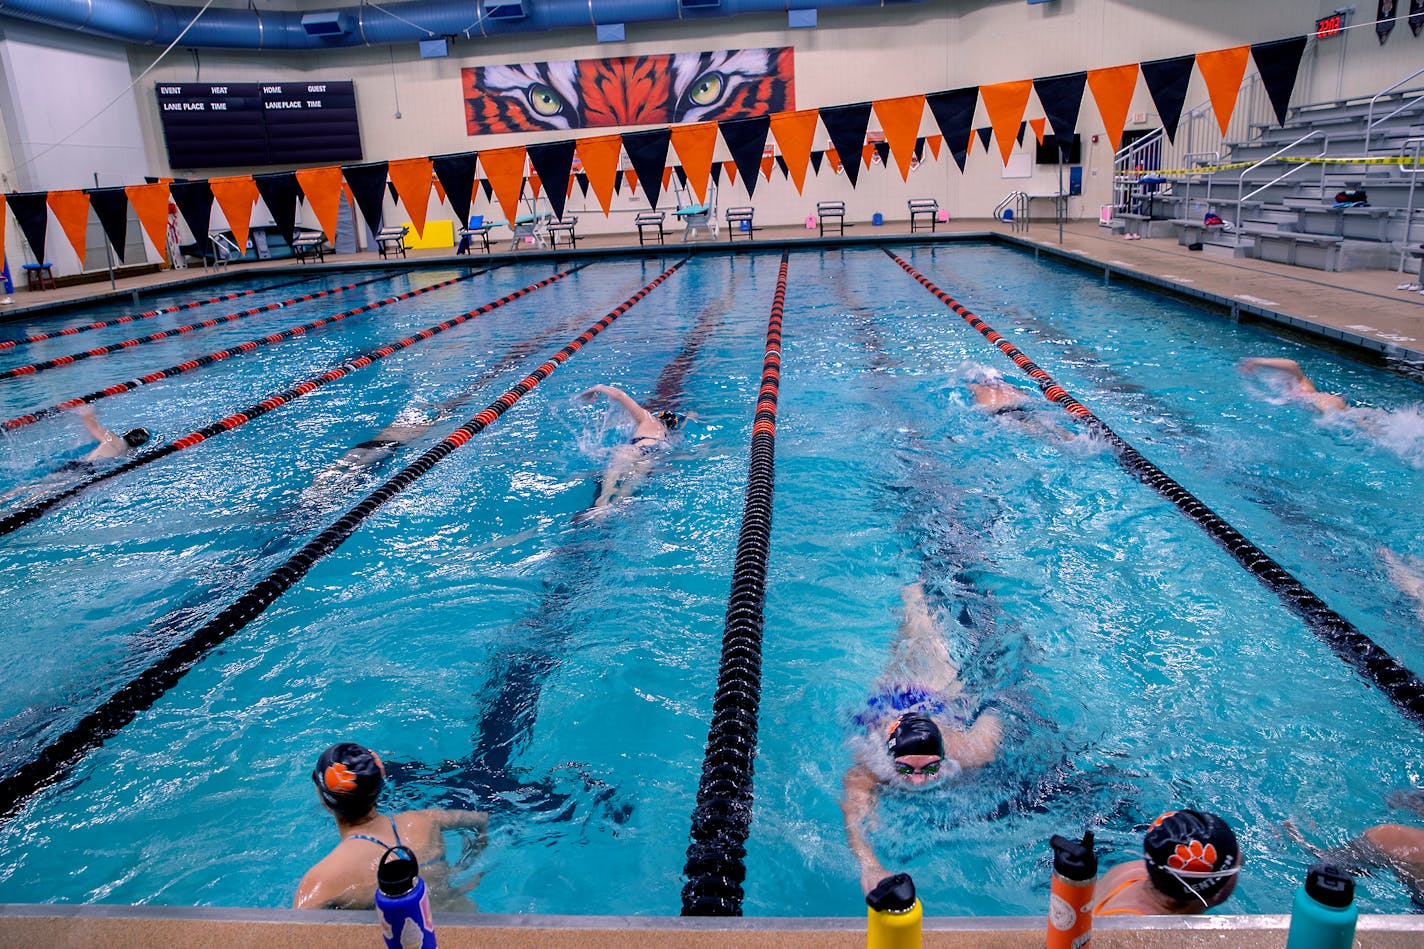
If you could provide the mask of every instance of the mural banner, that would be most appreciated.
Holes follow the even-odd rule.
[[[471,136],[506,132],[683,123],[761,116],[794,109],[794,62],[792,47],[666,54],[475,67],[462,69],[467,132]]]

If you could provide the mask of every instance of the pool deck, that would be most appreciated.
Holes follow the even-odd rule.
[[[39,309],[111,299],[114,293],[138,299],[155,288],[195,281],[202,283],[243,273],[336,270],[357,266],[426,267],[443,262],[473,266],[484,260],[578,257],[608,253],[667,254],[682,250],[766,249],[784,246],[837,246],[882,241],[950,240],[985,237],[1100,272],[1105,278],[1141,284],[1203,303],[1239,319],[1275,322],[1350,347],[1413,363],[1424,361],[1424,294],[1397,288],[1418,276],[1384,269],[1332,273],[1249,259],[1231,259],[1188,250],[1171,238],[1127,240],[1090,221],[1065,224],[1062,244],[1053,222],[1034,223],[1027,233],[1014,233],[1008,225],[986,220],[969,220],[940,225],[936,234],[909,234],[907,222],[888,222],[883,226],[856,225],[844,238],[821,238],[802,227],[758,228],[754,240],[680,243],[672,232],[666,245],[641,247],[624,235],[581,237],[577,250],[542,251],[522,246],[518,251],[455,257],[447,250],[415,250],[405,259],[383,260],[374,252],[332,256],[326,264],[299,264],[290,260],[236,265],[218,273],[192,268],[118,279],[115,292],[106,281],[32,292],[17,289],[11,304],[0,306],[0,322],[13,321]],[[992,313],[979,314],[992,322]]]
[[[1395,289],[1412,278],[1392,271],[1324,272],[1247,259],[1227,259],[1189,251],[1171,239],[1125,240],[1087,221],[1065,224],[1062,244],[1054,223],[1036,223],[1027,234],[1014,234],[1006,225],[983,220],[941,224],[936,235],[915,234],[913,240],[989,238],[1101,273],[1104,279],[1146,285],[1198,301],[1238,319],[1258,319],[1288,325],[1368,354],[1389,357],[1417,366],[1424,362],[1424,294]],[[225,946],[271,949],[379,944],[368,913],[96,906],[0,905],[0,925],[9,933],[6,944],[80,947]],[[663,917],[465,916],[438,920],[440,945],[449,949],[490,946],[578,947],[648,945],[727,949],[745,946],[856,947],[865,945],[865,921],[848,893],[846,918],[687,920]],[[581,238],[578,252],[520,250],[516,253],[454,257],[447,251],[412,251],[405,260],[383,260],[375,253],[335,256],[326,264],[301,265],[291,261],[239,265],[217,274],[193,268],[118,279],[117,294],[137,301],[158,288],[190,282],[196,285],[249,272],[303,273],[373,266],[479,265],[482,261],[583,256],[587,253],[674,253],[684,249],[726,250],[727,241],[680,244],[674,234],[666,246],[641,248],[621,236]],[[1274,949],[1284,946],[1287,916],[1222,916],[1113,919],[1098,924],[1093,942],[1101,949],[1194,949],[1209,946]],[[926,916],[923,945],[937,949],[1025,949],[1044,945],[1042,918],[938,918]],[[881,228],[859,225],[846,239],[822,239],[802,228],[760,228],[754,241],[736,241],[737,251],[793,246],[830,246],[911,240],[906,222],[889,222]],[[21,322],[60,307],[114,299],[108,281],[37,292],[16,291],[12,304],[0,305],[0,322]],[[1424,945],[1424,916],[1363,916],[1354,943],[1362,949],[1398,949]],[[953,292],[944,275],[929,275]]]

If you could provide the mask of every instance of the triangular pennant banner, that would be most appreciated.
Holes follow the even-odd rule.
[[[399,198],[394,182],[388,180],[386,183],[386,187],[389,194],[390,198],[393,203],[397,202]]]
[[[1027,126],[1027,122],[1020,122],[1018,131],[1016,137],[1017,144],[1022,145]]]
[[[587,198],[590,182],[587,173],[580,172],[573,175],[583,197]]]
[[[978,86],[927,95],[927,104],[936,121],[937,125],[959,168],[963,173],[968,148],[973,129],[973,121],[978,99]]]
[[[208,181],[204,179],[189,181],[175,182],[170,185],[170,192],[173,200],[197,243],[204,249],[207,245],[213,200],[213,195]]]
[[[944,139],[942,134],[932,135],[927,137],[927,143],[935,160],[939,159]]]
[[[1210,100],[1222,134],[1226,135],[1228,126],[1234,110],[1250,53],[1250,46],[1240,46],[1231,48],[1200,53],[1196,57],[1197,65],[1207,85]]]
[[[1030,94],[1033,88],[1032,80],[1021,80],[1012,82],[1000,83],[981,86],[979,91],[1000,149],[1003,165],[1007,164],[1012,153],[1016,136],[1015,130],[1020,127]]]
[[[926,142],[925,137],[921,136],[916,139],[913,157],[915,163],[917,164],[923,161]]]
[[[86,236],[90,203],[89,195],[81,190],[58,190],[48,192],[48,204],[78,257],[81,271],[83,268],[86,255]]]
[[[526,177],[531,189],[533,197],[537,200],[542,191],[542,181],[537,173],[532,172]]]
[[[823,150],[814,150],[809,153],[808,157],[815,174],[819,175],[821,168],[823,159],[825,154]]]
[[[726,174],[729,186],[737,181],[737,168],[734,161],[724,161],[719,165]]]
[[[832,172],[836,174],[841,174],[843,169],[838,152],[833,148],[829,148],[825,150],[825,157]]]
[[[681,164],[673,166],[672,170],[679,182],[679,187],[683,188],[687,188],[689,179],[687,174]]]
[[[343,167],[342,172],[351,191],[352,197],[360,211],[367,227],[373,234],[381,230],[383,224],[384,202],[388,169],[388,162],[375,162],[367,164]]]
[[[722,167],[720,163],[714,163],[710,169],[710,178],[717,186],[721,186]]]
[[[565,200],[569,190],[576,143],[573,139],[528,146],[527,151],[536,176],[546,184],[546,192],[550,207],[556,219],[562,219],[565,208]]]
[[[431,159],[423,157],[389,161],[387,172],[396,197],[402,202],[418,237],[423,238],[423,231],[427,217],[433,167]]]
[[[861,149],[865,141],[872,107],[869,102],[820,109],[820,117],[841,160],[852,187],[856,185],[861,158]]]
[[[719,122],[719,127],[723,140],[727,146],[739,177],[751,197],[754,193],[756,179],[770,127],[770,115]]]
[[[707,205],[707,185],[711,172],[716,145],[717,127],[715,121],[674,126],[671,132],[671,144],[681,162],[679,173],[683,185],[692,189],[701,205]]]
[[[576,151],[584,169],[583,177],[592,188],[605,216],[609,216],[613,194],[616,188],[622,143],[620,135],[606,135],[577,140]]]
[[[656,209],[661,190],[662,178],[667,162],[667,155],[670,143],[670,129],[663,127],[640,132],[622,134],[623,144],[633,168],[643,185],[650,208]]]
[[[873,151],[879,158],[881,163],[888,165],[891,153],[891,148],[889,142],[879,142],[874,144]]]
[[[260,194],[251,175],[211,178],[209,183],[216,201],[223,212],[238,248],[237,256],[241,257],[246,251],[253,208]]]
[[[624,182],[627,186],[630,192],[636,190],[638,185],[638,174],[634,169],[630,168],[622,172]]]
[[[317,219],[319,225],[328,240],[335,244],[343,187],[341,167],[336,166],[296,170],[295,175],[306,200],[307,207]]]
[[[170,199],[170,185],[161,182],[152,184],[128,186],[124,190],[148,239],[164,260],[168,260],[167,224]]]
[[[467,225],[470,217],[470,205],[474,187],[477,154],[473,152],[437,156],[432,159],[433,172],[444,187],[447,198],[462,228]]]
[[[771,179],[771,173],[775,166],[774,156],[764,154],[761,161],[760,168],[763,178],[769,182]]]
[[[807,167],[811,159],[819,111],[812,109],[779,113],[771,116],[770,130],[775,139],[785,163],[787,173],[799,194],[803,193]],[[818,154],[816,161],[817,172],[820,164]]]
[[[297,200],[299,193],[296,174],[291,171],[254,176],[254,181],[261,197],[282,236],[289,244],[294,240],[297,208]]]
[[[1103,68],[1088,71],[1087,82],[1096,103],[1109,140],[1115,153],[1121,148],[1121,140],[1131,102],[1134,94],[1138,75],[1138,65],[1133,63],[1120,66]]]
[[[1061,158],[1066,158],[1075,133],[1087,76],[1086,71],[1034,79],[1034,87],[1048,122],[1059,144]]]
[[[1046,118],[1035,118],[1029,120],[1028,124],[1032,129],[1034,133],[1036,142],[1040,145],[1043,143],[1046,124]]]
[[[1284,127],[1287,111],[1307,41],[1305,35],[1291,38],[1252,45],[1251,50],[1260,78],[1275,111],[1280,125]]]
[[[783,178],[789,178],[790,176],[789,168],[788,164],[783,156],[779,154],[775,156],[775,160],[777,167],[783,175]]]
[[[672,167],[664,167],[662,174],[662,189],[665,190],[669,188],[672,175]]]
[[[479,183],[484,194],[486,202],[493,202],[494,198],[493,193],[493,187],[488,178],[481,178]]]
[[[516,223],[519,211],[519,202],[525,179],[526,153],[524,145],[480,151],[480,165],[511,228]]]
[[[874,112],[879,121],[887,143],[889,152],[893,154],[903,180],[907,181],[916,140],[923,115],[926,97],[922,94],[896,98],[877,100],[873,103]]]
[[[622,192],[624,181],[624,173],[621,169],[616,171],[614,179],[614,188],[615,192],[621,194]],[[621,151],[621,136],[619,136],[620,148]]]
[[[129,201],[124,188],[115,188],[95,189],[90,192],[91,205],[99,221],[108,241],[120,263],[125,263],[125,248],[127,237],[127,224]]]
[[[986,126],[975,129],[986,153],[988,151],[993,134],[993,130],[992,126]]]
[[[1158,113],[1168,139],[1173,143],[1186,97],[1195,59],[1191,54],[1167,59],[1143,62],[1141,68],[1143,77]]]
[[[444,204],[447,200],[447,196],[442,183],[438,177],[433,177],[432,184],[439,203]]]

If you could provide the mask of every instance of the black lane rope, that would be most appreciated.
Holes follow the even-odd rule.
[[[388,274],[339,287],[259,306],[140,337],[133,338],[116,343],[31,364],[0,371],[0,380],[31,375],[51,369],[71,365],[84,360],[113,353],[242,319],[254,315],[344,292],[354,288],[392,278],[396,274]]]
[[[469,279],[477,274],[470,273],[380,300],[221,350],[124,382],[118,383],[82,396],[75,397],[31,413],[0,422],[0,428],[11,430],[22,427],[66,411],[194,370],[283,340],[297,337],[355,316]]]
[[[186,309],[190,309],[296,285],[320,278],[320,274],[296,280],[254,289],[234,292],[206,299],[191,301],[100,322],[96,322],[16,339],[0,340],[0,351],[47,340],[111,327],[153,318]]]
[[[1056,403],[1111,444],[1123,468],[1181,510],[1300,618],[1338,657],[1375,686],[1412,722],[1424,728],[1424,681],[1328,605],[1269,556],[1119,436],[1109,426],[1067,392],[1016,347],[898,256],[882,248],[897,264],[1005,354],[1038,384],[1045,398]]]
[[[746,849],[753,809],[753,778],[761,687],[763,611],[771,532],[776,417],[780,375],[782,327],[789,256],[784,250],[768,324],[762,375],[752,431],[748,477],[724,632],[718,681],[684,871],[687,882],[682,890],[683,916],[741,916]]]
[[[593,325],[458,429],[433,446],[300,549],[293,556],[139,674],[88,715],[10,775],[0,780],[0,821],[8,818],[33,795],[61,778],[89,752],[97,748],[142,713],[150,708],[211,650],[240,631],[353,534],[367,518],[459,447],[489,426],[556,369],[686,263],[687,257],[677,262]]]
[[[0,518],[0,536],[4,536],[36,520],[48,511],[99,484],[201,443],[209,438],[238,428],[246,423],[384,358],[493,310],[564,278],[587,264],[557,273],[505,296],[404,338],[361,353],[320,375],[306,380],[162,446],[142,452],[116,467],[104,470],[55,494],[18,509]],[[469,279],[486,271],[478,271],[458,279]],[[438,285],[416,292],[425,292],[436,289]]]

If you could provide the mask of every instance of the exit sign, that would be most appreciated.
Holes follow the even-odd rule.
[[[1319,39],[1334,36],[1340,33],[1344,24],[1344,13],[1337,12],[1316,21],[1315,37]]]

